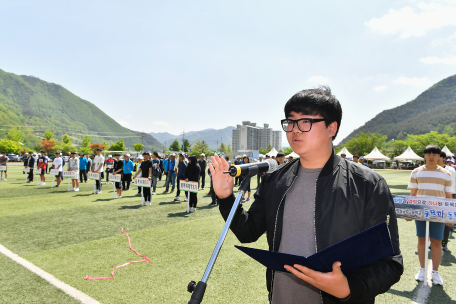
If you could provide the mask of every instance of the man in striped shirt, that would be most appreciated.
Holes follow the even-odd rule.
[[[424,155],[426,160],[426,164],[413,170],[408,187],[411,191],[411,196],[428,196],[452,198],[452,178],[450,173],[439,165],[438,167],[438,161],[440,157],[441,150],[439,146],[435,145],[428,145],[424,150]],[[431,245],[432,268],[433,266],[432,277],[433,283],[437,285],[443,285],[443,281],[439,275],[438,270],[442,254],[442,243],[445,224],[436,222],[430,222],[429,233]],[[425,221],[415,221],[418,240],[418,254],[421,268],[419,272],[414,278],[418,281],[424,281],[425,275],[424,265],[427,252],[425,245],[426,225]]]

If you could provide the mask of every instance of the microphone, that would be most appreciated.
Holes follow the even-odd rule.
[[[249,168],[254,166],[258,167],[258,173],[262,172],[271,173],[277,170],[278,166],[277,162],[275,160],[271,159],[266,159],[261,162],[251,163],[239,165],[234,165],[230,166],[229,171],[225,171],[224,173],[226,173],[233,177],[236,177],[247,174],[249,172]]]

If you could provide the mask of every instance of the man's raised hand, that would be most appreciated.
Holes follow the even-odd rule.
[[[225,159],[220,157],[216,154],[210,158],[212,162],[209,166],[209,169],[211,173],[212,178],[213,188],[218,197],[221,199],[225,198],[229,196],[233,193],[234,181],[233,177],[228,174],[224,173],[224,171],[228,171],[229,166]]]

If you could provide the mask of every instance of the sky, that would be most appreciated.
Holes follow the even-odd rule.
[[[298,91],[326,84],[342,104],[343,116],[336,144],[354,130],[384,110],[393,108],[412,100],[435,83],[456,73],[456,0],[424,1],[326,1],[114,1],[40,1],[0,0],[0,69],[19,75],[33,75],[43,80],[61,85],[80,97],[91,102],[124,126],[137,131],[178,133],[212,128],[219,129],[249,121],[262,125],[267,122],[274,130],[281,130],[280,120],[284,118],[283,108],[287,100]]]

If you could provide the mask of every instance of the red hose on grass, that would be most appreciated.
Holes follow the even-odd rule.
[[[111,275],[111,277],[97,277],[93,278],[89,276],[85,276],[85,279],[88,280],[110,279],[112,279],[114,278],[114,273],[116,270],[117,269],[128,265],[132,263],[148,262],[152,261],[149,258],[143,255],[138,253],[136,250],[131,247],[131,242],[129,236],[123,230],[123,226],[121,229],[122,234],[123,234],[128,237],[128,242],[130,250],[134,251],[135,253],[136,254],[140,256],[145,258],[145,260],[142,260],[130,261],[126,263],[115,267],[112,272]]]

